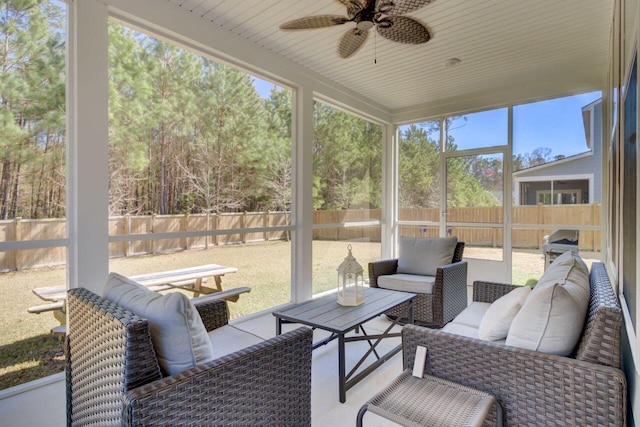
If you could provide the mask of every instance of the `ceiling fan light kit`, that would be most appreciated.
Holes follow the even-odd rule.
[[[338,54],[343,58],[348,58],[352,56],[363,46],[367,39],[371,28],[375,27],[379,35],[395,42],[410,44],[418,44],[425,43],[431,39],[428,29],[418,20],[402,15],[420,9],[433,1],[430,0],[336,0],[347,8],[347,16],[333,15],[322,15],[305,17],[283,23],[279,27],[284,30],[302,30],[329,27],[353,22],[357,26],[346,31],[342,36],[338,44]]]

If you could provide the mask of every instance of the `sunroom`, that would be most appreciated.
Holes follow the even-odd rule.
[[[51,315],[60,309],[32,292],[43,287],[86,288],[101,295],[110,271],[135,276],[214,263],[229,268],[220,279],[224,290],[251,288],[229,305],[234,326],[275,329],[272,311],[327,294],[338,287],[336,271],[350,247],[365,271],[369,262],[397,257],[399,237],[455,237],[464,242],[469,294],[475,280],[534,285],[545,270],[544,238],[560,229],[580,232],[578,252],[588,265],[603,262],[624,313],[622,364],[627,380],[627,423],[632,426],[637,408],[636,381],[640,365],[637,332],[636,179],[637,51],[640,10],[636,0],[516,2],[448,0],[398,3],[430,32],[427,43],[397,43],[376,23],[359,49],[342,59],[338,45],[355,24],[334,17],[350,15],[349,8],[384,3],[355,0],[292,1],[156,0],[9,1],[5,24],[13,13],[22,24],[36,7],[51,21],[51,50],[63,64],[57,91],[41,92],[58,103],[52,131],[44,122],[7,130],[7,139],[29,133],[25,143],[2,144],[3,172],[0,187],[3,238],[0,242],[0,287],[7,305],[2,340],[4,347],[29,338],[55,347],[65,320]],[[20,380],[30,368],[8,368],[0,395],[0,411],[15,425],[64,424],[63,373]],[[351,425],[361,404],[400,372],[400,354],[348,391],[346,404],[314,396],[313,424]],[[335,25],[298,31],[280,30],[284,22],[315,15],[332,15]],[[18,103],[20,98],[5,90],[2,99]],[[27,408],[47,404],[43,415]],[[337,350],[329,345],[313,354]]]

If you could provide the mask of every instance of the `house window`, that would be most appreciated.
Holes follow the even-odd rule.
[[[572,190],[546,191],[544,190],[536,192],[537,203],[558,205],[565,204],[577,204],[582,202],[582,191],[578,189]]]

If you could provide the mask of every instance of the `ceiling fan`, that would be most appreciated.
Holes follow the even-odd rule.
[[[364,44],[368,37],[370,28],[375,27],[380,35],[390,40],[401,43],[416,44],[425,43],[431,39],[428,29],[420,22],[412,18],[401,15],[420,9],[434,0],[336,0],[347,8],[347,16],[335,15],[321,15],[305,17],[286,22],[280,25],[281,30],[302,30],[329,27],[354,22],[356,27],[350,29],[342,35],[338,47],[338,53],[343,58],[348,58],[354,55]]]

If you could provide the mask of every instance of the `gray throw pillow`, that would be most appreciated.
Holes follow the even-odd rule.
[[[183,294],[175,292],[164,295],[151,291],[134,281],[116,273],[111,273],[104,290],[104,297],[139,316],[148,320],[150,332],[154,347],[163,376],[173,375],[182,371],[213,359],[213,350],[205,327],[195,307],[189,299]]]
[[[457,243],[457,237],[439,238],[422,238],[400,237],[399,244],[399,253],[397,273],[436,276],[436,268],[446,265],[451,264]]]

